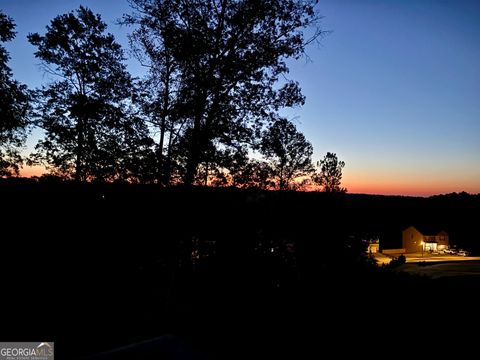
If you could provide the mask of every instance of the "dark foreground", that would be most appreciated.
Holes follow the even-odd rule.
[[[1,182],[0,189],[2,202],[1,261],[1,339],[16,341],[55,341],[57,358],[136,359],[174,359],[291,358],[298,359],[322,357],[332,353],[339,358],[354,351],[358,355],[368,354],[376,358],[385,357],[385,350],[417,345],[430,352],[439,348],[427,345],[442,336],[463,346],[459,350],[477,346],[473,334],[465,325],[479,320],[480,284],[476,279],[461,276],[434,280],[374,266],[365,255],[361,239],[374,232],[386,237],[421,217],[413,210],[405,215],[412,198],[355,197],[297,193],[272,193],[223,189],[158,189],[151,187],[112,185],[79,186],[63,183]],[[478,207],[478,196],[466,200],[422,203],[433,210],[440,209],[452,234],[468,232],[469,212]],[[444,214],[445,208],[451,208],[451,218]]]

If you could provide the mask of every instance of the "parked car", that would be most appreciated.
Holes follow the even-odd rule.
[[[463,250],[459,250],[457,253],[457,255],[462,256],[468,256],[471,254],[467,251]]]
[[[448,248],[443,250],[444,252],[444,254],[454,254],[458,251],[456,249],[452,249]]]

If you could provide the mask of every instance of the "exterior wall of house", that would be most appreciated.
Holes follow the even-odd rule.
[[[443,249],[449,246],[449,238],[448,234],[444,231],[442,231],[436,236],[437,238],[437,240],[439,248]]]
[[[422,252],[422,242],[424,239],[423,235],[415,228],[411,226],[402,232],[402,243],[406,253],[411,253]]]
[[[371,253],[375,253],[379,252],[379,244],[377,243],[370,243],[368,246],[368,252]]]
[[[425,251],[433,250],[436,251],[443,250],[449,246],[449,238],[448,234],[444,231],[442,231],[436,235],[424,235],[418,231],[415,227],[411,226],[402,232],[402,239],[403,247],[406,253],[411,253],[422,252],[422,248]],[[423,248],[422,242],[429,243]],[[429,247],[428,244],[432,244]]]

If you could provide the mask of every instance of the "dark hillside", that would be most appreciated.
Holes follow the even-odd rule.
[[[436,294],[447,296],[437,282],[374,268],[365,256],[363,238],[377,236],[391,244],[400,239],[402,227],[419,223],[438,226],[451,233],[452,241],[478,250],[471,214],[479,213],[479,197],[462,194],[427,198],[392,197],[204,188],[168,188],[114,184],[83,184],[10,180],[0,182],[2,232],[1,236],[3,301],[2,326],[4,338],[47,338],[55,340],[59,356],[66,353],[82,355],[166,334],[173,334],[187,340],[193,348],[219,358],[247,356],[254,348],[270,356],[307,349],[320,334],[308,331],[303,322],[312,321],[330,330],[321,340],[327,347],[341,337],[365,342],[376,329],[365,314],[391,312],[397,314],[412,297],[435,298]],[[461,297],[476,288],[469,283],[448,285]],[[79,337],[89,337],[88,347],[76,348]],[[25,326],[40,318],[36,326]],[[228,352],[239,347],[236,355]],[[433,307],[444,307],[434,301]]]

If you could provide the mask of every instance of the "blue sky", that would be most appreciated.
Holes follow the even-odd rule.
[[[351,192],[424,195],[457,191],[480,192],[480,75],[480,1],[386,0],[320,0],[319,9],[323,17],[322,28],[332,31],[322,39],[319,46],[313,45],[308,49],[309,61],[302,60],[290,63],[289,77],[299,81],[308,100],[303,108],[286,111],[314,146],[316,161],[328,151],[334,152],[345,162],[344,183]],[[130,10],[126,0],[76,0],[0,0],[0,7],[17,22],[17,39],[7,45],[12,57],[10,64],[18,80],[34,87],[47,80],[38,69],[38,62],[33,56],[34,49],[25,39],[29,32],[44,32],[45,27],[54,16],[74,9],[83,4],[100,13],[119,42],[127,48],[126,29],[115,24],[115,20]],[[135,75],[141,74],[141,67],[133,60],[129,62],[129,70]]]

